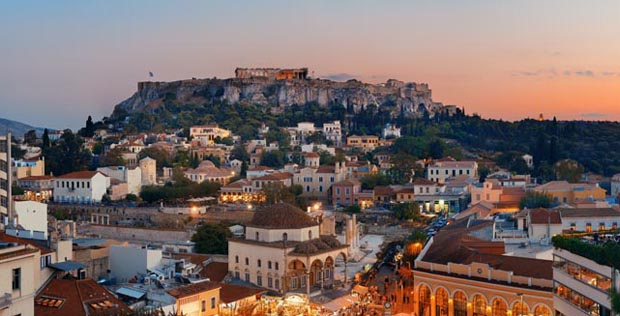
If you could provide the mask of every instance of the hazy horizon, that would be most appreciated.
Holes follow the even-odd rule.
[[[388,3],[371,1],[323,1],[301,2],[279,1],[244,2],[240,1],[112,1],[98,2],[60,1],[27,1],[0,3],[0,40],[3,44],[0,57],[0,116],[36,126],[58,128],[83,126],[88,114],[96,120],[111,114],[114,106],[134,93],[138,81],[149,80],[148,71],[155,73],[153,80],[168,81],[193,78],[232,77],[235,67],[307,67],[318,77],[346,79],[353,78],[372,83],[385,82],[388,78],[429,83],[435,101],[464,107],[469,114],[476,112],[485,118],[515,120],[544,114],[546,118],[597,120],[620,120],[620,40],[620,2],[544,1],[497,2],[493,1],[392,1]]]

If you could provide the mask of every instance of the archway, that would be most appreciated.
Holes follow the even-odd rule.
[[[534,316],[551,316],[551,315],[550,309],[543,305],[538,305],[534,310]]]
[[[324,266],[324,278],[326,285],[332,285],[333,283],[333,275],[334,267],[335,263],[333,257],[329,256],[325,259]]]
[[[429,287],[425,285],[421,285],[419,289],[419,295],[418,299],[419,305],[419,315],[422,316],[430,316],[431,312],[431,292]]]
[[[317,259],[312,262],[310,269],[309,276],[310,286],[321,286],[322,277],[323,273],[322,271],[323,267],[323,263],[318,259]]]
[[[449,302],[449,296],[447,291],[443,287],[439,287],[436,291],[436,311],[435,315],[440,316],[448,316]]]
[[[512,313],[513,316],[524,316],[529,314],[529,308],[527,304],[525,303],[524,302],[522,306],[520,301],[517,301],[517,302],[513,304]]]
[[[454,316],[467,316],[467,298],[463,291],[456,291],[453,296],[454,314]]]
[[[292,290],[296,290],[304,287],[305,281],[306,281],[305,277],[306,268],[305,264],[301,261],[297,259],[290,261],[287,267],[288,267],[288,271],[286,276],[288,279],[288,288]]]
[[[492,303],[492,316],[507,316],[507,305],[505,301],[501,299],[497,298],[495,298]]]
[[[486,316],[486,300],[482,295],[478,294],[477,294],[475,295],[474,295],[472,300],[473,310],[473,316]]]

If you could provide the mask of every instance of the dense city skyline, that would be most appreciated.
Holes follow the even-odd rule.
[[[259,2],[210,2],[189,1],[180,3],[110,2],[86,3],[66,1],[50,4],[39,0],[1,3],[0,38],[3,48],[0,58],[0,107],[4,110],[1,116],[38,126],[58,128],[81,126],[88,115],[98,119],[111,113],[114,106],[136,91],[136,82],[150,79],[167,81],[197,77],[233,77],[234,67],[309,67],[315,76],[340,80],[355,78],[370,82],[383,82],[389,78],[429,83],[436,101],[465,107],[468,113],[476,112],[487,118],[519,119],[543,114],[561,119],[618,120],[620,116],[617,106],[620,101],[620,41],[616,41],[620,28],[617,18],[620,3],[611,1],[592,3],[566,1],[497,3],[489,1],[459,2],[394,1],[389,5],[367,1],[343,2],[314,1],[306,3],[277,1]],[[149,70],[156,75],[149,79]]]

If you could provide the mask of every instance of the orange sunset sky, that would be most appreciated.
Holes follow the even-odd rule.
[[[317,77],[345,80],[351,78],[372,82],[384,82],[387,78],[429,83],[436,101],[465,107],[468,114],[475,112],[487,117],[514,120],[542,114],[560,119],[620,120],[620,1],[364,1],[120,1],[27,1],[0,2],[0,116],[40,126],[57,128],[82,126],[87,115],[98,119],[112,112],[113,106],[136,91],[136,81],[147,80],[149,70],[156,74],[154,80],[174,80],[195,77],[231,77],[235,67],[309,67]]]

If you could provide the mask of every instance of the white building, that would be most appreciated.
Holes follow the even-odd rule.
[[[77,171],[54,178],[54,189],[53,196],[55,202],[66,203],[82,203],[86,204],[93,203],[100,203],[107,190],[110,185],[110,177],[98,171]]]
[[[97,168],[97,171],[101,172],[106,175],[110,177],[119,181],[127,183],[127,192],[135,195],[139,195],[142,185],[142,172],[140,167],[130,168],[123,166],[110,166],[106,167]]]
[[[579,316],[602,315],[612,315],[611,310],[612,307],[609,294],[611,287],[613,287],[617,290],[620,286],[620,273],[609,266],[597,263],[595,258],[589,258],[574,253],[568,250],[558,247],[553,250],[554,263],[553,268],[554,294],[554,307],[558,316]],[[585,247],[590,247],[595,248],[600,246],[592,245],[582,242]]]
[[[17,226],[26,231],[32,232],[32,236],[36,234],[42,238],[33,238],[38,239],[47,240],[48,235],[47,214],[47,204],[34,201],[15,201],[14,203]]]
[[[534,167],[533,156],[529,155],[530,154],[526,154],[522,156],[522,159],[525,161],[528,168],[532,169]]]
[[[382,138],[400,138],[401,136],[401,128],[396,127],[396,126],[389,123],[387,123],[385,127],[382,130]]]
[[[229,251],[228,260],[229,272],[236,278],[283,293],[292,292],[303,292],[308,294],[314,289],[321,289],[334,283],[336,262],[341,260],[346,270],[347,246],[341,244],[334,236],[320,236],[319,223],[305,212],[289,204],[281,203],[256,211],[252,221],[248,224],[244,238],[228,239]],[[346,272],[344,277],[346,283]]]
[[[11,175],[9,171],[10,169],[10,140],[10,133],[6,136],[0,136],[0,216],[8,215],[8,210],[10,191]]]
[[[190,129],[190,135],[193,139],[198,141],[203,146],[211,145],[215,143],[215,139],[219,137],[220,139],[231,136],[231,131],[219,127],[215,124],[216,125],[210,125],[192,126]]]
[[[157,178],[156,160],[151,158],[147,156],[139,161],[139,166],[141,170],[141,181],[142,185],[152,185],[156,184]]]
[[[340,121],[334,121],[332,122],[327,122],[323,124],[323,133],[326,139],[333,142],[335,146],[340,146],[342,143],[342,130]]]
[[[126,282],[139,274],[147,274],[148,270],[154,269],[162,264],[162,251],[159,249],[149,249],[145,247],[111,245],[109,257],[111,274],[117,278],[118,282]]]
[[[618,197],[616,196],[620,195],[620,174],[615,174],[611,179],[611,190],[610,195],[613,197]]]
[[[451,161],[437,161],[428,166],[427,178],[432,181],[442,184],[446,182],[447,179],[463,175],[473,179],[478,177],[478,166],[477,162],[473,161]]]
[[[234,172],[228,169],[216,167],[210,160],[205,160],[200,163],[198,167],[194,169],[189,169],[184,172],[185,177],[194,182],[201,183],[205,181],[214,182],[218,182],[223,185],[227,184],[234,175]]]

